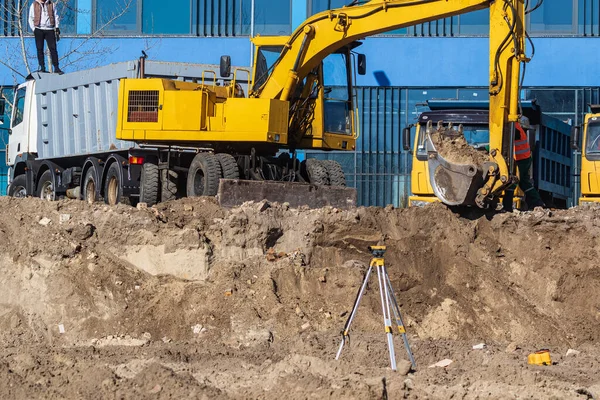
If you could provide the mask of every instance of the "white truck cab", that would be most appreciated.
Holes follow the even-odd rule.
[[[35,80],[30,80],[18,86],[14,99],[14,105],[11,116],[9,136],[7,152],[7,166],[13,167],[17,159],[32,153],[37,153],[37,128],[38,120],[37,116],[36,97],[34,93],[35,85]]]

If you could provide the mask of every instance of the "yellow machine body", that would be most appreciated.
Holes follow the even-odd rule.
[[[592,203],[600,203],[600,113],[590,113],[585,116],[583,131],[581,154],[581,196],[579,200],[579,204]]]
[[[283,144],[287,143],[288,102],[275,99],[254,98],[250,99],[230,97],[227,88],[163,79],[154,78],[150,79],[125,79],[121,81],[119,100],[119,113],[117,131],[117,139],[166,144],[175,142],[189,144],[224,142],[241,143],[245,142]]]

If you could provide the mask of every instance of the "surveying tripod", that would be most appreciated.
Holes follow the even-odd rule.
[[[406,350],[413,368],[416,369],[416,364],[408,342],[406,332],[399,308],[385,265],[383,255],[386,250],[386,246],[369,246],[369,250],[373,255],[368,269],[358,293],[351,313],[344,327],[342,334],[342,340],[335,359],[338,360],[346,341],[349,340],[349,333],[350,327],[355,317],[361,300],[369,280],[369,278],[374,267],[377,269],[377,273],[382,307],[385,331],[387,336],[391,367],[395,372],[397,368],[396,364],[394,346],[392,332],[392,312],[396,323],[398,331],[402,336]]]

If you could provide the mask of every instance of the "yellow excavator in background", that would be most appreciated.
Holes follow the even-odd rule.
[[[585,116],[583,126],[583,137],[580,136],[582,128],[581,126],[576,126],[572,128],[572,137],[571,147],[581,151],[581,168],[580,173],[581,195],[579,199],[579,204],[594,203],[600,203],[600,105],[593,105],[589,104],[589,112]]]
[[[183,80],[146,75],[143,56],[135,78],[101,73],[45,77],[19,85],[17,96],[22,102],[13,118],[8,156],[12,172],[10,194],[17,196],[37,194],[43,198],[80,197],[91,202],[103,197],[109,204],[120,202],[123,197],[150,204],[183,196],[217,195],[223,205],[234,205],[249,200],[269,200],[316,207],[324,205],[344,206],[356,204],[356,190],[346,187],[343,170],[337,162],[311,159],[299,163],[295,150],[354,151],[357,134],[353,68],[356,64],[359,74],[365,74],[365,57],[354,52],[360,39],[397,29],[487,8],[490,12],[490,141],[489,160],[482,165],[450,163],[432,144],[428,148],[429,177],[437,197],[446,204],[488,207],[494,204],[504,188],[515,181],[512,152],[514,125],[519,117],[520,64],[528,61],[525,51],[524,0],[374,0],[363,2],[355,0],[347,6],[311,16],[288,37],[258,37],[251,39],[256,47],[253,69],[231,68],[231,58],[223,55],[220,66],[221,86],[216,71],[204,71],[201,76]],[[59,120],[63,113],[49,111],[80,105],[76,92],[62,97],[54,95],[61,90],[70,93],[76,80],[83,87],[115,87],[118,91],[117,111],[109,95],[105,105],[89,108],[76,122]],[[114,127],[118,141],[104,140],[106,126]],[[440,127],[441,134],[457,134],[452,128]],[[241,84],[243,76],[249,84],[245,89]],[[104,119],[110,123],[95,126]],[[95,132],[98,137],[86,137]]]

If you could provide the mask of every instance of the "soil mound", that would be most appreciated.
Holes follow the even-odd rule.
[[[0,379],[7,383],[0,389],[0,397],[93,397],[128,398],[193,396],[200,398],[262,398],[349,395],[356,398],[379,397],[390,391],[423,397],[478,396],[578,397],[576,390],[593,386],[599,372],[600,268],[597,264],[600,235],[598,208],[460,217],[440,204],[414,209],[366,208],[344,211],[332,208],[313,210],[252,202],[231,210],[222,209],[211,199],[186,199],[140,210],[126,206],[111,207],[74,201],[45,202],[35,199],[0,198],[0,334]],[[407,377],[389,372],[376,278],[369,286],[352,329],[352,340],[339,362],[333,361],[342,329],[371,256],[366,247],[379,243],[387,245],[386,262],[404,317],[420,371]],[[560,366],[542,374],[554,383],[542,386],[538,370],[526,365],[526,353],[549,347]],[[444,358],[455,359],[443,379],[426,366]],[[583,350],[577,357],[562,357],[570,347]],[[488,350],[476,352],[471,345],[486,342]],[[397,355],[404,358],[401,341],[396,342]],[[512,342],[510,354],[503,350]]]

